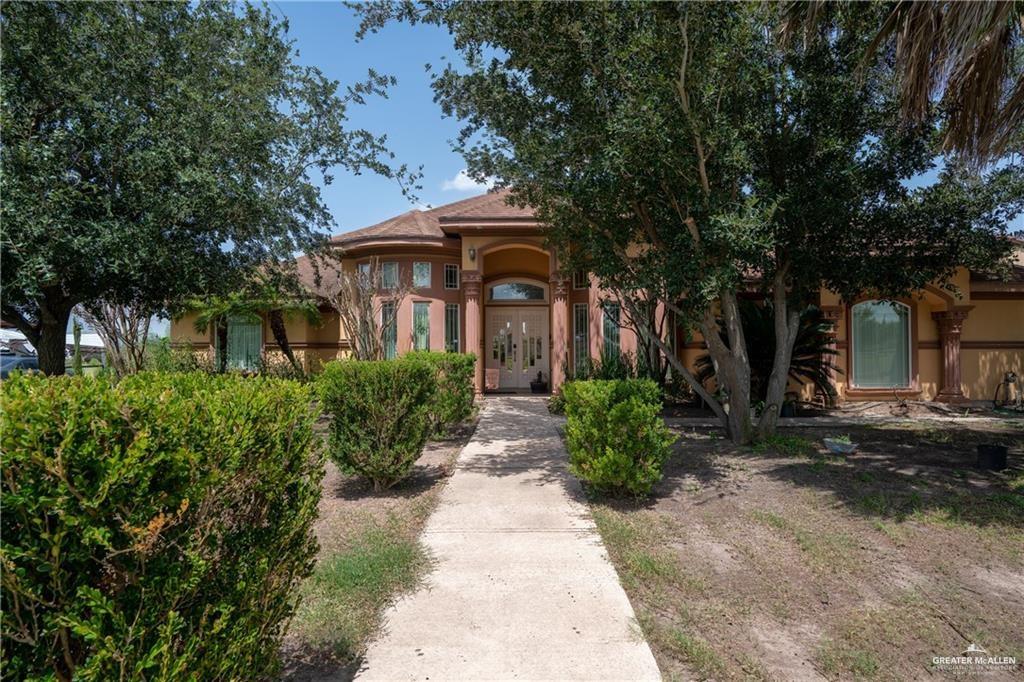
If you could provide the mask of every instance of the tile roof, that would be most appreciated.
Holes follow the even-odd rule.
[[[332,242],[341,244],[372,239],[383,239],[420,238],[424,237],[441,238],[446,236],[443,225],[449,222],[465,223],[479,221],[492,222],[506,220],[518,221],[532,219],[533,209],[508,205],[506,200],[510,191],[502,189],[427,210],[412,210],[374,225],[332,237]]]

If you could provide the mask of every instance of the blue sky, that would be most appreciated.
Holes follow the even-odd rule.
[[[341,88],[365,78],[369,68],[397,78],[398,84],[389,89],[388,99],[375,98],[349,110],[350,128],[364,128],[376,134],[387,134],[390,148],[396,155],[396,161],[415,167],[423,165],[423,188],[416,194],[423,203],[435,206],[455,201],[481,192],[485,189],[458,174],[466,167],[460,156],[452,151],[450,141],[456,137],[459,127],[457,120],[444,118],[438,105],[434,103],[429,76],[424,67],[428,62],[436,67],[445,59],[457,59],[447,31],[431,26],[411,26],[395,23],[357,43],[355,36],[358,22],[353,12],[339,2],[271,2],[271,11],[288,18],[290,36],[294,39],[300,63],[317,67],[329,78],[339,81]],[[414,208],[394,182],[370,173],[357,176],[339,169],[331,185],[323,186],[323,198],[335,218],[334,234],[367,226]]]

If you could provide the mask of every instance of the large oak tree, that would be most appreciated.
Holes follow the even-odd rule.
[[[914,126],[901,125],[890,60],[861,64],[883,16],[879,11],[835,12],[817,26],[821,39],[786,45],[777,39],[782,18],[771,5],[748,3],[534,3],[496,4],[445,1],[424,3],[379,3],[364,8],[364,30],[376,30],[392,19],[438,23],[450,29],[466,67],[450,66],[435,76],[435,93],[445,112],[467,122],[458,144],[475,176],[494,176],[513,189],[515,199],[536,206],[550,238],[568,264],[587,268],[618,293],[636,321],[660,304],[706,340],[726,402],[710,396],[656,333],[644,332],[721,418],[731,437],[739,443],[773,431],[783,399],[799,314],[824,285],[848,298],[868,291],[881,298],[902,296],[931,282],[947,280],[958,265],[989,266],[1007,257],[1006,222],[1023,197],[1020,168],[1009,164],[983,178],[951,166],[935,186],[911,190],[905,181],[933,169],[940,120],[933,113]],[[776,342],[766,405],[755,422],[751,404],[750,365],[737,302],[740,293],[757,288],[772,304]]]
[[[165,312],[172,302],[231,290],[254,264],[291,260],[294,253],[317,247],[332,220],[310,175],[340,165],[356,172],[365,169],[408,180],[404,168],[391,169],[383,140],[365,131],[344,128],[346,107],[386,88],[390,79],[371,73],[366,81],[342,91],[315,68],[298,66],[286,26],[265,8],[223,3],[113,2],[107,3],[7,2],[0,11],[2,42],[0,189],[2,196],[2,316],[23,331],[39,352],[40,367],[47,373],[63,373],[66,325],[74,305],[96,301],[148,307],[152,313]]]

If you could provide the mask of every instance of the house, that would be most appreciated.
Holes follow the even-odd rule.
[[[401,353],[414,348],[475,352],[479,358],[476,380],[477,390],[525,390],[539,372],[557,389],[570,369],[608,349],[633,352],[637,342],[634,332],[620,326],[622,313],[585,273],[563,272],[555,255],[545,248],[541,228],[530,209],[510,206],[501,190],[425,211],[413,210],[367,228],[334,237],[332,242],[344,252],[343,267],[360,267],[377,260],[384,282],[412,278],[415,289],[399,309],[390,352]],[[1018,247],[1014,275],[1009,283],[961,268],[952,280],[962,294],[958,299],[939,286],[929,286],[894,305],[864,298],[846,305],[833,293],[822,289],[819,304],[833,325],[838,369],[833,377],[840,400],[892,399],[894,386],[901,397],[952,402],[989,400],[1006,372],[1024,370],[1024,247]],[[324,323],[316,328],[298,320],[288,323],[289,342],[309,366],[345,355],[350,345],[336,315],[325,308]],[[237,320],[229,331],[229,353],[245,360],[276,349],[267,325]],[[213,337],[196,334],[190,317],[173,323],[171,339],[209,349]],[[689,366],[704,352],[700,339],[690,340],[678,329],[674,347]],[[316,289],[309,262],[300,258],[299,269],[310,287]]]

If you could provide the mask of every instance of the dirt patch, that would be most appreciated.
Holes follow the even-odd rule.
[[[996,656],[1013,656],[1024,663],[1024,471],[1024,428],[1000,423],[949,424],[924,422],[898,425],[782,429],[778,441],[756,448],[735,448],[714,429],[685,429],[653,497],[645,502],[593,501],[593,513],[664,675],[669,679],[915,679],[941,675],[932,668],[931,657],[958,655],[973,642]],[[1011,467],[1002,473],[972,468],[977,443],[1000,442],[1010,447]],[[820,440],[843,433],[859,445],[856,453],[846,457],[830,456]]]
[[[437,500],[444,483],[452,473],[458,454],[471,437],[476,425],[476,419],[455,427],[444,439],[428,443],[407,479],[388,490],[374,494],[371,484],[357,477],[344,474],[332,462],[327,462],[318,519],[313,529],[321,546],[314,574],[302,588],[302,603],[285,639],[282,654],[284,666],[282,679],[305,682],[352,679],[366,645],[376,632],[383,607],[402,592],[414,586],[430,564],[417,539]]]

